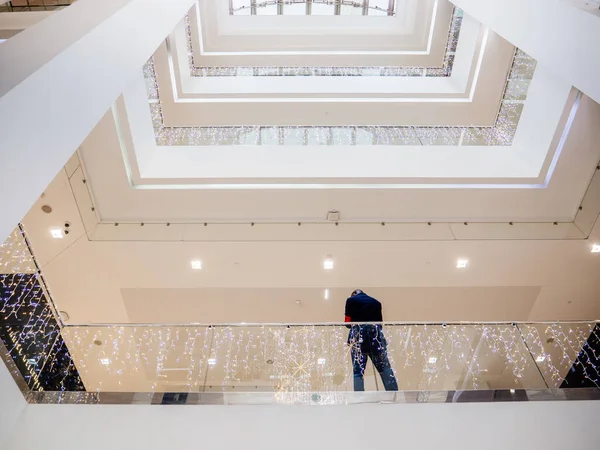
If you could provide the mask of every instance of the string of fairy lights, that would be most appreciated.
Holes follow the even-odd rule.
[[[143,70],[156,142],[160,146],[171,146],[258,145],[293,146],[370,145],[418,146],[423,145],[465,146],[510,146],[515,136],[531,80],[535,71],[536,61],[517,48],[505,85],[504,92],[495,124],[489,127],[464,126],[460,127],[382,126],[223,126],[197,127],[171,127],[164,124],[161,102],[157,83],[153,56],[145,65]]]
[[[193,45],[192,21],[189,15],[185,16],[186,39],[190,72],[191,77],[211,77],[252,76],[256,77],[267,76],[363,76],[430,77],[449,77],[452,72],[455,55],[463,19],[463,10],[454,7],[449,30],[442,67],[409,67],[387,66],[358,66],[344,67],[324,66],[319,67],[297,66],[261,66],[257,67],[247,66],[213,67],[196,65],[194,54]]]
[[[0,247],[0,338],[8,357],[17,366],[30,390],[82,390],[83,386],[60,335],[60,326],[54,314],[52,306],[43,287],[43,282],[27,243],[24,232],[21,228],[16,228]]]
[[[208,392],[215,391],[271,391],[287,393],[336,392],[351,391],[353,378],[350,349],[346,344],[348,332],[345,326],[280,326],[155,327],[151,326],[71,327],[63,328],[63,336],[90,390],[113,391]],[[554,324],[542,333],[537,329],[542,325],[388,325],[384,327],[390,362],[395,371],[400,391],[420,391],[502,389],[540,389],[559,387],[573,364],[587,351],[584,344],[594,331],[594,323],[584,324]],[[383,389],[375,383],[374,372],[368,370],[365,375],[368,389]],[[550,333],[554,338],[550,344],[542,342],[541,336]],[[587,369],[593,377],[598,378],[598,369],[590,364]],[[590,349],[589,361],[595,357]],[[561,356],[557,361],[552,357],[556,354]]]

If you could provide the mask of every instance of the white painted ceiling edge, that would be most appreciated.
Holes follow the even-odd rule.
[[[128,128],[132,134],[133,146],[127,152],[135,152],[135,158],[145,164],[139,167],[141,179],[133,181],[136,186],[144,184],[143,178],[165,179],[166,184],[175,184],[177,179],[188,179],[199,186],[213,179],[228,179],[245,178],[289,180],[281,183],[287,186],[297,184],[297,178],[360,178],[364,180],[371,178],[419,179],[456,178],[464,179],[533,178],[544,176],[540,173],[570,93],[571,89],[542,68],[537,71],[531,83],[527,102],[524,108],[516,135],[511,147],[445,146],[330,146],[325,153],[322,147],[299,146],[253,146],[247,147],[223,146],[201,147],[176,146],[162,147],[156,145],[144,82],[141,78],[132,83],[123,96],[127,110]]]
[[[474,75],[471,66],[477,59],[476,51],[483,36],[480,23],[465,15],[462,25],[451,77],[270,77],[190,77],[186,31],[184,24],[180,23],[169,38],[169,49],[166,54],[171,57],[173,70],[171,84],[177,85],[177,100],[188,94],[244,93],[250,88],[259,93],[268,93],[272,90],[294,93],[331,92],[350,94],[357,94],[373,92],[398,93],[437,93],[441,84],[451,84],[446,88],[449,92],[464,93],[467,88],[467,80]],[[441,65],[441,58],[437,54],[435,62],[426,57],[421,61],[412,61],[408,64],[398,57],[389,59],[391,64],[377,64],[379,65],[424,67]],[[440,55],[444,54],[448,34],[446,30],[434,45]],[[359,66],[372,65],[365,62],[369,55],[364,55],[347,61],[349,66]],[[304,55],[301,66],[312,66],[310,57]],[[333,56],[327,56],[328,65],[339,65]],[[328,80],[335,83],[334,91],[327,91]],[[159,52],[154,58],[163,58],[166,52]],[[280,66],[282,60],[278,57],[274,65]],[[239,60],[243,55],[230,60]]]
[[[123,160],[119,139],[112,114],[107,114],[85,142],[80,151],[87,179],[93,191],[93,203],[103,220],[109,222],[170,222],[174,223],[205,222],[275,222],[322,221],[327,210],[340,209],[345,220],[375,222],[479,221],[572,222],[599,160],[598,148],[593,145],[597,138],[592,135],[600,130],[591,126],[599,115],[598,105],[584,97],[572,123],[572,131],[564,141],[560,158],[545,160],[545,170],[553,174],[545,188],[511,187],[493,189],[491,185],[458,185],[423,188],[419,185],[407,185],[405,189],[376,189],[356,186],[352,189],[332,189],[330,185],[321,185],[322,189],[283,189],[274,185],[267,189],[254,189],[249,185],[228,189],[189,189],[184,185],[177,186],[161,185],[154,189],[132,189]],[[561,142],[561,129],[553,138],[553,149]],[[465,179],[443,180],[436,180],[463,184]],[[560,120],[564,124],[568,117],[568,109]],[[481,177],[473,182],[490,183]],[[191,209],[185,205],[200,205]],[[509,183],[516,180],[500,180]]]

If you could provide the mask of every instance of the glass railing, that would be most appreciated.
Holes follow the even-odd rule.
[[[365,349],[364,343],[349,342],[349,330],[342,324],[315,325],[139,326],[71,326],[62,328],[62,336],[87,391],[141,392],[345,392],[354,390],[355,367],[362,352],[368,361],[361,371],[366,391],[384,391],[382,380],[370,358],[376,349]],[[595,322],[580,323],[524,324],[385,324],[382,328],[387,346],[374,357],[387,356],[400,391],[442,391],[552,389],[564,387],[600,386],[597,342],[600,332]]]

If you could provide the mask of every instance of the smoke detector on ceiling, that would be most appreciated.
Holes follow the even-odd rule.
[[[341,216],[339,211],[335,210],[331,210],[333,211],[328,211],[327,216],[327,220],[333,222],[337,222],[339,221]]]

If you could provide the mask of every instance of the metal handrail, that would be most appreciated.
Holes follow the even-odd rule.
[[[106,327],[201,327],[214,328],[237,327],[300,327],[313,326],[318,327],[358,325],[363,325],[368,324],[372,325],[393,326],[461,326],[465,325],[474,326],[479,325],[502,326],[533,325],[581,324],[600,323],[600,319],[593,320],[545,321],[484,321],[480,322],[472,321],[459,321],[437,322],[430,321],[386,322],[332,322],[310,323],[247,323],[243,322],[237,323],[129,323],[96,323],[74,324],[65,324],[64,328],[83,328]]]

